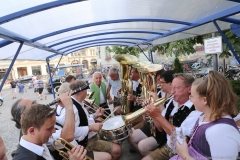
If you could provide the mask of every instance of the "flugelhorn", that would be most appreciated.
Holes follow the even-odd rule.
[[[91,99],[85,98],[84,100],[84,104],[88,107],[89,107],[96,112],[96,110],[100,108],[100,107],[94,104],[95,100],[96,99]],[[103,111],[107,114],[105,114],[102,116],[108,117],[108,115],[105,115],[108,114],[106,111]],[[92,114],[93,114],[90,110],[89,112]]]
[[[60,153],[58,154],[64,158],[64,159],[69,160],[69,155],[65,152],[59,149],[56,145],[56,143],[67,150],[67,151],[71,151],[74,146],[70,143],[64,139],[62,138],[58,138],[54,140],[52,146],[53,144],[54,149]],[[92,158],[86,155],[86,160],[93,160]]]

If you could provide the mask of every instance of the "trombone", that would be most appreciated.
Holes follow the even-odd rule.
[[[89,107],[96,112],[96,110],[100,108],[100,107],[95,104],[94,105],[95,99],[91,100],[92,99],[85,98],[84,100],[84,104],[88,107]],[[104,111],[106,113],[102,116],[108,117],[108,112]],[[90,111],[89,111],[92,115],[94,113]]]
[[[69,155],[65,152],[59,149],[56,145],[56,143],[68,151],[72,151],[71,150],[74,146],[70,143],[64,139],[62,138],[56,138],[58,139],[54,139],[53,144],[52,144],[55,150],[59,152],[59,155],[63,157],[64,159],[69,160]],[[86,155],[86,160],[93,160],[92,158]]]

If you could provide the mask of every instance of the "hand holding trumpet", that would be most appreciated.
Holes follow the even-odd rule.
[[[71,149],[73,150],[69,151],[68,150],[69,160],[86,160],[86,155],[87,151],[88,150],[84,149],[84,147],[80,145],[78,146]]]

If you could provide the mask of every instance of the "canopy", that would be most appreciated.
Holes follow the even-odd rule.
[[[98,46],[107,46],[116,45],[120,46],[155,45],[213,32],[218,31],[212,22],[216,20],[217,23],[222,30],[229,29],[231,24],[235,22],[239,23],[240,13],[240,6],[239,1],[235,0],[91,0],[87,1],[79,0],[60,0],[56,1],[48,0],[0,0],[0,59],[4,60],[13,58],[19,46],[19,42],[23,44],[17,59],[32,60],[44,60],[49,56],[56,54],[62,55],[66,55],[81,49]]]

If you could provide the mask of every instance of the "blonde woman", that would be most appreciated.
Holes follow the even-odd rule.
[[[210,156],[214,160],[235,160],[237,157],[240,150],[240,135],[237,127],[235,122],[230,115],[237,115],[237,97],[234,93],[230,84],[224,76],[220,73],[216,71],[210,71],[208,76],[204,79],[199,79],[193,82],[191,89],[190,99],[195,106],[196,110],[203,112],[203,113],[199,118],[196,123],[192,137],[188,146],[185,140],[181,146],[178,141],[176,144],[178,156],[171,159],[176,159],[180,160],[181,158],[185,160],[202,159],[209,159]],[[200,154],[193,154],[197,152]]]

